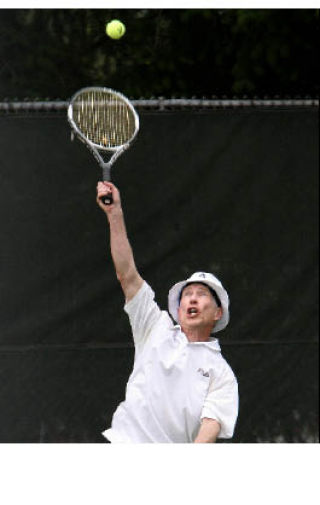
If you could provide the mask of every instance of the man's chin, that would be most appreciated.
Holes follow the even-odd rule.
[[[203,327],[203,325],[200,320],[190,319],[192,320],[188,320],[181,324],[181,327],[184,327],[188,329],[194,329]]]

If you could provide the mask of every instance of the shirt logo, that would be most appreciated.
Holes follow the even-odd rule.
[[[209,372],[205,372],[202,368],[199,368],[197,371],[197,372],[202,374],[204,377],[209,377]]]

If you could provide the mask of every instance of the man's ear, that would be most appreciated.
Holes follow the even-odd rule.
[[[223,312],[222,308],[221,307],[217,307],[216,313],[214,319],[216,321],[220,320],[222,316]]]

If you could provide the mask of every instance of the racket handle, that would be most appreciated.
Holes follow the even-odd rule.
[[[105,205],[109,205],[113,203],[112,193],[107,193],[109,194],[104,195],[101,197],[100,198],[100,199],[103,203]]]

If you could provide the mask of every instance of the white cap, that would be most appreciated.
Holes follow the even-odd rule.
[[[177,283],[170,289],[168,297],[168,308],[171,315],[175,321],[179,322],[178,310],[180,302],[180,295],[182,290],[187,284],[194,283],[203,283],[215,291],[221,302],[222,316],[220,320],[215,325],[212,331],[214,333],[220,331],[226,327],[229,321],[229,298],[227,293],[218,279],[210,273],[202,272],[196,272],[189,278],[183,281]]]

